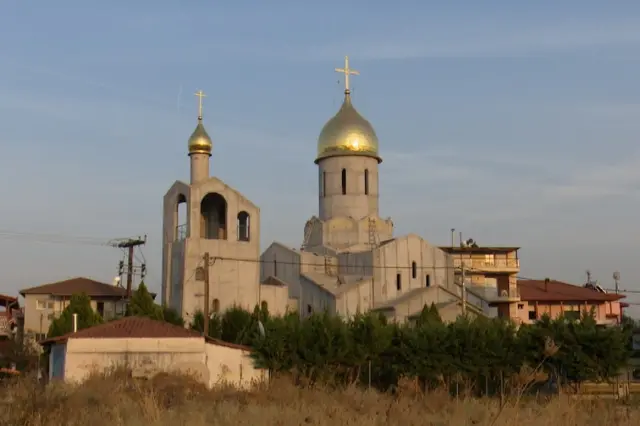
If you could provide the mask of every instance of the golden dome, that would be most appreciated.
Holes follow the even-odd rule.
[[[202,122],[202,118],[199,116],[197,126],[192,134],[189,139],[188,144],[189,155],[196,154],[207,154],[211,157],[212,147],[212,141],[205,129]]]
[[[318,153],[315,161],[316,165],[321,159],[336,156],[354,155],[374,157],[380,162],[383,162],[378,153],[378,139],[372,125],[356,111],[352,104],[349,90],[345,90],[345,99],[340,109],[335,116],[326,123],[321,132],[318,141]]]

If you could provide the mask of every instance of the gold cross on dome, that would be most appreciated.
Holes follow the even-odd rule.
[[[200,90],[194,94],[199,98],[199,103],[198,118],[201,119],[202,119],[203,106],[203,98],[206,97],[206,96],[202,90]]]
[[[359,71],[353,70],[349,67],[349,57],[345,55],[345,63],[344,68],[335,68],[335,71],[338,72],[343,73],[345,76],[345,91],[348,92],[350,91],[349,82],[349,76],[352,75],[359,75]]]

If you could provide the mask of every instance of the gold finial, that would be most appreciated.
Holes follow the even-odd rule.
[[[202,111],[203,113],[203,98],[206,97],[206,96],[202,90],[200,90],[194,94],[199,98],[199,105],[198,116],[198,120],[202,120],[202,115],[203,117]]]
[[[346,94],[350,93],[349,80],[349,76],[352,75],[359,75],[359,71],[353,70],[349,68],[349,57],[345,55],[345,63],[344,68],[335,68],[335,71],[338,72],[343,73],[345,76],[345,92]]]

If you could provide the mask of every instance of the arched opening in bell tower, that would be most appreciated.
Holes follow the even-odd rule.
[[[185,195],[179,194],[177,197],[175,209],[176,209],[175,214],[175,232],[174,241],[181,241],[185,239],[188,235],[187,222],[187,199]]]
[[[227,239],[227,203],[224,197],[217,193],[209,193],[201,200],[201,238],[210,239]]]

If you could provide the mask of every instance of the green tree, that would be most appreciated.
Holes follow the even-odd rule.
[[[184,326],[185,322],[184,320],[176,310],[165,305],[161,307],[162,313],[162,317],[164,321],[175,325]]]
[[[72,295],[68,306],[62,312],[60,316],[52,321],[48,332],[47,337],[57,337],[69,333],[73,331],[73,314],[77,314],[77,329],[79,330],[97,325],[103,323],[103,319],[91,306],[91,300],[85,293]]]
[[[146,317],[157,320],[163,320],[163,312],[161,307],[155,303],[144,282],[141,282],[136,290],[132,294],[127,307],[126,316],[139,316]]]

